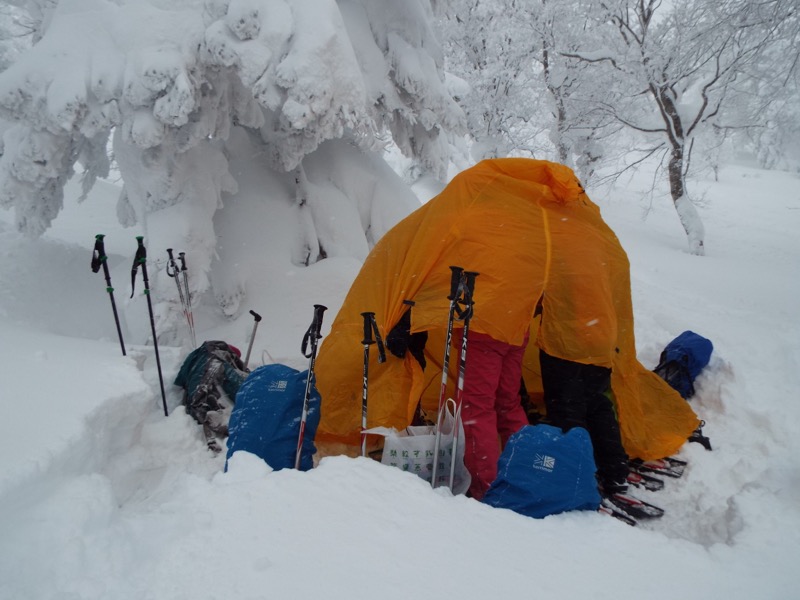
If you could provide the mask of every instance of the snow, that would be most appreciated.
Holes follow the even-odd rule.
[[[796,174],[727,165],[718,180],[695,183],[706,199],[699,209],[707,228],[706,257],[691,256],[668,196],[655,199],[642,220],[642,198],[651,181],[645,172],[616,190],[589,190],[630,255],[639,360],[654,367],[662,346],[688,328],[714,341],[713,360],[698,380],[694,407],[704,420],[714,451],[690,443],[680,452],[690,465],[682,480],[669,480],[664,491],[635,493],[668,509],[663,519],[634,528],[597,513],[571,513],[535,520],[436,490],[414,476],[363,458],[325,457],[312,472],[273,471],[257,457],[239,452],[223,474],[224,457],[208,453],[200,430],[180,405],[180,391],[170,384],[190,347],[162,342],[159,346],[170,416],[164,418],[141,281],[132,300],[127,279],[139,230],[120,228],[114,216],[118,187],[103,181],[79,204],[80,184],[68,184],[63,212],[43,238],[34,242],[13,231],[13,214],[0,211],[0,355],[5,441],[0,470],[0,598],[117,599],[379,597],[670,599],[782,599],[798,597],[795,570],[800,538],[800,410],[800,322],[795,315],[800,288],[800,182]],[[230,318],[203,305],[195,314],[199,340],[224,339],[245,350],[253,327],[250,307],[262,314],[250,366],[275,361],[306,369],[300,342],[317,303],[328,306],[322,333],[326,333],[360,264],[355,258],[335,257],[306,268],[289,266],[279,223],[260,236],[253,224],[263,217],[263,206],[245,196],[224,227],[243,228],[239,247],[219,249],[233,277],[251,290],[246,303]],[[89,269],[94,235],[103,231],[129,355],[121,355],[103,278]],[[240,179],[277,194],[282,181],[254,171]],[[309,168],[309,177],[322,193],[334,192],[344,183],[326,180]],[[152,273],[163,269],[162,250],[153,248],[148,265]],[[348,194],[363,191],[363,176]]]
[[[171,384],[190,347],[174,284],[164,273],[167,246],[187,253],[198,340],[224,339],[245,351],[255,328],[250,309],[262,315],[249,366],[275,361],[305,370],[300,343],[316,304],[325,304],[324,336],[372,244],[407,212],[438,193],[451,149],[444,138],[462,129],[463,115],[449,96],[467,94],[468,82],[443,76],[443,59],[424,0],[318,0],[302,3],[285,0],[65,0],[42,9],[46,25],[34,50],[9,60],[0,85],[0,109],[17,124],[1,123],[0,208],[0,231],[0,409],[6,417],[0,471],[0,598],[40,600],[231,598],[498,597],[633,599],[797,599],[796,555],[800,544],[800,408],[795,400],[800,383],[800,241],[800,181],[796,174],[728,164],[718,179],[689,183],[706,229],[704,258],[690,254],[675,210],[665,191],[644,208],[654,176],[644,171],[615,189],[588,190],[630,254],[639,359],[652,368],[666,342],[690,328],[715,342],[713,361],[699,379],[693,405],[704,420],[714,451],[689,443],[680,453],[691,464],[685,476],[656,494],[636,492],[668,510],[665,518],[633,528],[596,513],[569,513],[536,521],[439,490],[406,473],[363,458],[325,457],[311,472],[277,471],[252,455],[238,453],[223,473],[224,457],[209,454],[200,429],[181,406],[181,391]],[[131,295],[130,270],[138,235],[145,236],[169,418],[165,419],[142,276]],[[88,269],[97,233],[103,232],[127,354],[122,357],[103,276]],[[127,186],[101,179],[87,196],[77,176],[65,183],[79,154],[87,165],[87,180],[107,176],[106,137],[114,127],[114,154]],[[371,150],[415,152],[415,158],[386,155],[417,196]],[[299,266],[322,246],[327,258],[307,267]],[[43,237],[35,241],[15,231],[16,226]],[[302,168],[279,174],[274,164]]]
[[[343,173],[351,175],[366,161],[368,171],[379,168],[365,157],[393,141],[419,163],[445,178],[450,150],[448,139],[452,132],[463,133],[463,112],[445,90],[442,52],[431,27],[428,0],[408,0],[400,10],[389,0],[313,0],[301,3],[281,0],[63,0],[40,7],[47,26],[35,32],[41,38],[0,73],[0,118],[14,123],[10,128],[0,124],[0,207],[16,211],[16,228],[36,237],[46,231],[62,209],[62,189],[78,161],[88,169],[87,182],[107,175],[109,149],[125,183],[117,208],[122,220],[138,227],[156,247],[181,246],[193,260],[192,294],[215,294],[229,315],[237,312],[244,285],[213,268],[224,264],[218,249],[238,243],[220,236],[216,224],[228,218],[217,213],[238,190],[241,170],[228,159],[247,151],[251,169],[276,172],[297,171],[296,194],[289,192],[294,177],[285,176],[285,192],[261,202],[297,202],[296,215],[280,219],[287,237],[298,240],[290,258],[298,265],[316,261],[318,254],[363,260],[369,245],[397,220],[387,202],[389,195],[403,209],[412,193],[374,188],[375,195],[359,193],[356,207],[347,204],[354,197],[343,190],[334,198],[324,197],[311,174],[302,172],[331,141],[358,146],[362,152]],[[328,220],[329,204],[360,213],[363,239],[354,238],[350,219]],[[375,181],[374,174],[363,179],[368,184]],[[157,319],[167,318],[159,307]]]

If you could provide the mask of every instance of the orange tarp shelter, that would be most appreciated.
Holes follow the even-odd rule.
[[[369,369],[368,427],[384,426],[401,429],[409,425],[420,400],[425,413],[436,415],[449,304],[451,265],[478,272],[474,295],[474,313],[470,328],[511,344],[521,344],[527,331],[531,334],[522,374],[533,398],[542,398],[537,349],[563,359],[612,368],[612,389],[626,451],[632,458],[653,459],[673,454],[699,425],[697,417],[680,395],[636,360],[628,256],[569,168],[551,162],[528,159],[488,159],[456,176],[441,193],[397,224],[379,240],[365,261],[319,350],[315,373],[322,399],[318,443],[338,442],[357,446],[360,436],[363,356],[363,311],[373,311],[384,338],[408,308],[403,301],[412,299],[411,332],[427,331],[429,335],[425,350],[427,365],[424,371],[409,352],[401,359],[387,353],[387,361],[380,365],[373,349]],[[450,391],[454,386],[458,350],[451,352]],[[541,298],[542,315],[533,316]]]

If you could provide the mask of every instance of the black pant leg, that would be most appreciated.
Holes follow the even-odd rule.
[[[591,438],[599,479],[606,484],[625,482],[628,472],[628,458],[622,445],[619,427],[611,401],[606,395],[610,385],[611,369],[592,365],[586,365],[557,358],[540,351],[540,359],[545,402],[548,422],[567,431],[573,427],[582,427],[587,430]]]
[[[551,356],[540,350],[540,359],[544,397],[547,414],[547,421],[554,426],[559,427],[565,431],[577,426],[587,428],[587,405],[584,384],[581,378],[581,365]]]
[[[587,405],[587,425],[594,449],[595,460],[598,470],[598,479],[609,489],[612,484],[623,485],[627,478],[629,469],[628,465],[629,459],[622,444],[619,423],[611,400],[607,395],[610,385],[611,370],[591,365],[584,365],[584,379],[587,383],[588,396]]]

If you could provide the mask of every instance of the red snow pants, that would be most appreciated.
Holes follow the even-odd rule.
[[[473,479],[468,492],[474,498],[480,501],[496,477],[501,450],[510,436],[529,423],[520,401],[520,391],[522,362],[527,340],[520,346],[513,346],[497,340],[486,334],[469,331],[461,416],[464,428],[465,466]],[[454,349],[453,353],[458,361],[464,329],[453,330]]]

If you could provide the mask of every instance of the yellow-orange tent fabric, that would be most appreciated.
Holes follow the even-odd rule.
[[[700,422],[681,396],[636,360],[628,256],[569,168],[551,162],[528,159],[488,159],[456,176],[444,191],[388,231],[369,254],[320,348],[315,373],[322,400],[318,441],[357,445],[360,435],[363,356],[363,311],[374,311],[381,334],[385,337],[407,309],[404,300],[414,300],[411,332],[429,331],[425,352],[428,363],[424,372],[409,352],[402,360],[387,353],[387,362],[379,364],[373,347],[369,369],[368,427],[408,427],[419,400],[427,413],[436,415],[449,302],[451,264],[477,273],[471,329],[519,346],[527,332],[531,333],[523,371],[527,387],[535,393],[541,391],[537,348],[564,359],[612,368],[612,386],[625,448],[630,456],[649,460],[675,453]],[[450,387],[452,393],[457,352],[451,352]],[[533,317],[540,298],[543,306],[542,317]]]

